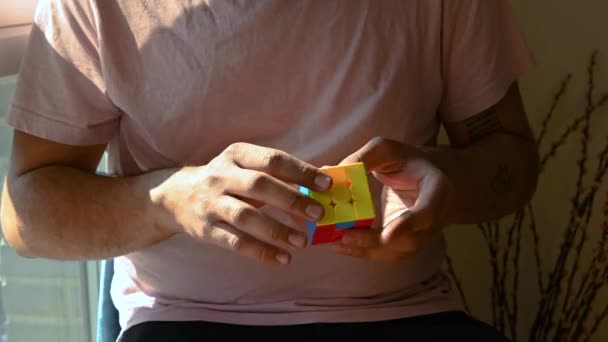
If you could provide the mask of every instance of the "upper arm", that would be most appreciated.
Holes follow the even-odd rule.
[[[453,146],[460,147],[466,146],[491,133],[500,132],[533,141],[517,84],[518,77],[533,66],[533,60],[525,41],[513,18],[508,0],[489,1],[478,0],[474,1],[444,1],[442,36],[441,65],[443,85],[442,99],[439,108],[439,115]]]
[[[66,166],[82,170],[86,172],[94,173],[104,152],[106,145],[75,146],[63,144],[40,138],[18,130],[15,131],[8,175],[9,181],[26,173],[48,166]]]
[[[444,122],[444,126],[452,146],[457,147],[465,147],[491,134],[508,134],[534,143],[534,138],[522,101],[518,86],[515,81],[509,88],[504,97],[494,105],[478,114],[474,115],[462,120],[449,122]]]

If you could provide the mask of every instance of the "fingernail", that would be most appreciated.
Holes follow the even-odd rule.
[[[319,175],[315,177],[315,183],[319,188],[324,190],[329,188],[329,187],[331,183],[331,179],[329,176],[325,175]]]
[[[288,241],[293,245],[297,247],[304,247],[306,243],[306,237],[301,234],[290,234],[288,237]]]
[[[276,259],[282,264],[288,264],[290,261],[290,257],[286,254],[281,253],[276,255]]]
[[[305,211],[308,216],[314,220],[319,220],[322,216],[323,212],[323,208],[317,205],[308,205]]]

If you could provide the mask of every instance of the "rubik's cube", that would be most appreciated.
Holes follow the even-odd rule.
[[[301,192],[321,203],[324,208],[324,216],[317,222],[307,221],[308,241],[313,245],[333,242],[339,240],[346,229],[362,229],[370,227],[375,218],[375,213],[366,170],[363,163],[359,162],[351,164],[320,168],[333,179],[332,188],[326,192],[317,192],[304,187],[300,187]]]

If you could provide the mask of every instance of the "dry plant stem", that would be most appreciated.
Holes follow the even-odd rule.
[[[498,325],[502,331],[506,331],[508,329],[512,332],[514,328],[514,324],[512,324],[512,319],[513,315],[508,298],[507,284],[506,277],[509,271],[508,268],[508,262],[511,250],[510,246],[512,245],[514,228],[514,224],[509,230],[507,237],[507,246],[501,248],[498,240],[501,232],[500,221],[491,222],[494,226],[492,229],[494,230],[496,239],[495,244],[495,248],[498,252],[496,261],[497,281],[495,289],[497,298],[498,310]],[[502,252],[501,266],[498,262]]]
[[[544,288],[543,283],[542,265],[541,260],[539,243],[540,245],[540,240],[537,229],[536,224],[535,216],[533,208],[529,203],[527,206],[528,214],[529,219],[530,217],[530,222],[529,226],[533,236],[533,250],[535,258],[537,274],[537,278],[539,295],[543,288]]]
[[[593,305],[599,291],[607,284],[608,268],[606,261],[606,247],[605,243],[608,237],[608,224],[605,220],[602,224],[602,237],[598,247],[598,251],[592,260],[590,265],[591,271],[590,273],[585,274],[584,283],[580,285],[579,292],[583,294],[579,296],[579,303],[573,304],[574,308],[570,321],[579,323],[574,331],[575,334],[579,334],[583,328],[583,324],[587,322]],[[607,165],[604,161],[601,165],[602,169],[598,170],[598,175],[595,179],[601,179],[606,173]],[[588,222],[590,218],[593,204],[593,199],[591,199],[586,220]],[[594,192],[589,196],[595,197],[595,192],[599,187],[594,187]],[[604,213],[604,218],[606,218],[606,207]],[[608,206],[608,201],[605,205]],[[587,277],[588,274],[591,276]]]
[[[583,335],[592,334],[593,329],[589,330],[587,327],[595,325],[589,322],[593,306],[597,305],[597,300],[598,293],[608,285],[608,248],[607,244],[608,240],[608,198],[606,198],[604,210],[604,221],[601,228],[602,236],[595,249],[593,258],[584,273],[573,303],[571,307],[567,308],[567,321],[575,325],[575,328],[569,330],[574,338]],[[608,172],[608,142],[599,155],[599,159],[598,168],[590,190],[587,194],[582,203],[586,209],[584,224],[588,225],[591,218],[597,192],[602,184],[604,178]]]
[[[579,127],[581,123],[585,120],[586,113],[581,116],[572,121],[572,122],[562,133],[559,138],[554,141],[549,150],[546,154],[541,157],[540,168],[541,173],[550,159],[555,155],[558,150],[567,140]],[[595,105],[591,107],[589,114],[593,114],[598,110],[604,107],[608,102],[608,93],[605,93]]]
[[[557,304],[550,306],[551,312],[565,313],[565,317],[560,317],[560,319],[554,340],[561,340],[566,333],[573,332],[577,336],[581,335],[584,329],[596,297],[599,290],[606,285],[606,280],[608,276],[608,269],[606,269],[605,259],[602,259],[603,265],[594,260],[585,274],[575,297],[575,302],[570,307],[564,306],[560,308]],[[579,219],[575,221],[575,230],[580,226],[588,225],[591,216],[595,198],[600,185],[608,169],[608,143],[599,155],[599,160],[598,169],[593,180],[593,185],[583,198],[580,205],[579,211],[577,212]],[[541,340],[547,340],[551,330],[551,322],[547,322],[541,329]],[[554,289],[548,294],[555,294],[559,296],[559,289]],[[602,240],[608,239],[608,232],[605,231]],[[576,329],[572,329],[572,324],[576,325]],[[601,248],[607,248],[603,244]]]
[[[590,313],[592,312],[592,306],[596,301],[599,290],[606,284],[606,277],[608,277],[608,268],[604,266],[602,272],[599,272],[599,276],[594,280],[594,286],[590,288],[588,292],[584,295],[586,300],[583,302],[581,312],[576,319],[577,324],[575,329],[572,329],[572,336],[577,337],[581,335],[585,330],[585,326],[588,321]]]
[[[560,87],[558,91],[554,96],[549,110],[545,116],[543,120],[541,125],[541,129],[537,139],[537,145],[540,146],[545,136],[548,126],[559,103],[561,99],[567,90],[570,81],[572,76],[571,74],[567,74],[562,81]]]
[[[511,296],[512,300],[511,308],[512,306],[511,326],[512,340],[515,342],[517,341],[518,321],[517,312],[518,314],[518,302],[519,268],[519,259],[521,251],[522,237],[522,228],[524,220],[525,215],[525,211],[522,209],[518,211],[517,215],[520,219],[516,221],[517,223],[517,227],[515,249],[513,260],[513,273],[512,292]]]
[[[576,184],[576,195],[573,204],[579,213],[581,208],[580,197],[583,192],[583,180],[586,174],[589,154],[588,149],[589,143],[591,139],[589,133],[592,109],[593,109],[594,73],[597,57],[597,50],[592,55],[590,63],[587,69],[588,73],[588,83],[586,97],[586,114],[582,130],[581,143],[581,156],[578,162],[578,176]],[[588,222],[591,215],[591,209],[587,210],[585,209],[586,213],[585,224],[577,224],[573,232],[572,243],[575,243],[576,235],[580,229],[579,240],[576,244],[572,268],[566,282],[566,288],[563,305],[560,311],[565,310],[569,307],[569,303],[571,299],[570,295],[574,278],[578,275],[581,251],[584,243],[587,239],[587,232]],[[557,335],[560,336],[563,332],[560,325]],[[573,245],[569,245],[569,251]],[[556,297],[556,302],[560,299]],[[561,278],[559,283],[561,285]]]
[[[516,322],[515,306],[508,299],[509,292],[507,288],[508,284],[507,280],[507,276],[512,271],[516,273],[518,268],[514,267],[513,271],[509,269],[509,261],[512,260],[516,261],[519,248],[520,239],[517,233],[520,232],[520,228],[523,220],[523,212],[520,210],[516,212],[514,219],[509,228],[507,236],[507,244],[503,250],[503,255],[502,264],[500,268],[501,272],[499,284],[501,289],[500,297],[501,301],[501,318],[505,321],[503,325],[508,326],[513,338],[515,338],[517,325]],[[499,225],[495,228],[499,232],[501,231]],[[516,293],[511,293],[511,296],[515,297]]]
[[[608,142],[602,151],[599,155],[600,163],[598,167],[598,171],[594,180],[596,184],[594,188],[597,189],[608,169]],[[595,257],[602,260],[603,263],[606,258],[605,252],[606,253],[608,249],[608,223],[604,222],[603,232],[602,237],[597,246],[598,250]],[[585,289],[594,269],[594,264],[591,263],[584,274],[582,281],[576,294],[575,298],[580,298],[584,289]],[[606,204],[604,215],[605,220],[608,219],[608,201]]]
[[[453,279],[454,282],[461,300],[466,311],[470,313],[471,311],[465,296],[461,282],[455,271],[455,269],[453,265],[451,257],[447,256],[446,257],[446,261],[449,273]]]
[[[580,314],[581,313],[575,309],[583,307],[575,301],[571,306],[572,312],[569,311],[567,304],[570,295],[564,296],[564,301],[560,307],[559,299],[561,291],[556,294],[556,302],[553,310],[559,313],[559,319],[556,325],[556,328],[554,340],[560,340],[572,330],[572,326]],[[591,217],[591,207],[585,204],[585,211],[583,214],[584,219],[576,220],[575,229],[577,231],[586,225],[586,219]],[[578,273],[576,260],[573,261],[575,262],[572,266],[571,274],[574,273]],[[578,300],[583,303],[587,297],[585,295]],[[566,285],[571,288],[571,282]]]
[[[517,315],[518,311],[519,287],[519,258],[521,251],[522,237],[522,233],[521,233],[525,215],[526,215],[524,209],[520,209],[520,214],[521,218],[517,227],[517,242],[515,245],[515,256],[513,259],[513,268],[514,272],[513,277],[512,293],[511,298],[513,299],[511,306],[513,309],[513,319],[512,317],[513,333],[512,331],[513,342],[517,342],[518,319]]]
[[[598,317],[592,326],[590,330],[590,331],[589,335],[586,335],[583,341],[588,342],[590,338],[594,335],[598,328],[600,324],[608,315],[608,306],[605,306],[603,310],[598,316]]]
[[[498,294],[496,289],[498,285],[497,252],[495,246],[494,236],[492,235],[491,230],[490,223],[483,223],[478,225],[478,227],[482,233],[487,243],[488,253],[490,257],[490,266],[492,270],[492,285],[490,290],[492,303],[491,307],[492,315],[492,325],[498,327]]]
[[[608,163],[606,158],[608,154],[608,142],[602,151],[599,155],[599,160],[598,169],[593,179],[593,185],[583,202],[585,206],[586,210],[585,220],[586,226],[590,219],[596,193],[599,189],[599,186],[602,182],[608,168]],[[578,290],[574,299],[581,298],[581,294],[583,290],[587,285],[595,265],[592,262],[584,273]],[[604,231],[601,239],[599,248],[603,251],[606,248],[605,243],[608,237],[608,232]],[[583,237],[579,240],[579,244],[577,247],[577,252],[580,256],[580,249],[582,249]],[[566,304],[564,308],[567,314],[571,314],[575,306],[568,308]],[[573,280],[571,276],[569,280],[569,287]],[[570,292],[565,292],[568,297]]]
[[[561,282],[564,276],[564,270],[574,242],[574,238],[576,231],[576,218],[581,216],[579,204],[582,188],[582,180],[585,174],[585,162],[587,158],[587,149],[588,139],[583,139],[582,145],[583,153],[578,164],[578,175],[576,185],[576,192],[572,202],[571,217],[564,235],[563,241],[558,258],[545,289],[546,296],[542,296],[539,314],[532,330],[540,329],[541,331],[548,330],[551,323],[549,314],[555,307],[555,302],[558,298],[561,291]],[[588,137],[588,126],[591,114],[597,110],[603,104],[601,99],[599,103],[593,104],[592,95],[594,91],[593,74],[595,69],[596,57],[596,52],[591,57],[588,69],[589,78],[587,90],[587,104],[584,115],[573,122],[552,146],[551,150],[543,161],[544,164],[557,150],[573,132],[577,129],[581,122],[584,122],[586,128],[583,129],[583,137]]]

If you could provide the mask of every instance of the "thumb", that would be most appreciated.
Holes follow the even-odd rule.
[[[398,216],[389,219],[387,223],[386,222],[381,233],[381,242],[386,243],[393,241],[406,234],[410,234],[428,229],[432,226],[433,220],[432,213],[428,210],[418,210],[415,206],[413,208],[400,211]]]

